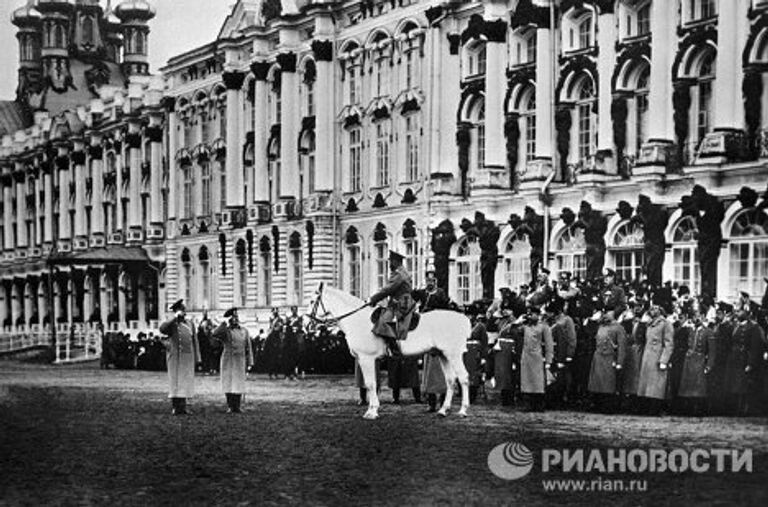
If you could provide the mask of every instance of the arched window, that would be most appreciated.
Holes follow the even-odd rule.
[[[362,188],[362,183],[361,179],[362,173],[362,149],[361,128],[356,127],[349,130],[349,191],[354,192],[359,192]]]
[[[181,258],[183,289],[183,299],[187,305],[191,305],[192,295],[192,271],[191,256],[189,250],[185,248],[182,251]]]
[[[420,144],[420,119],[418,111],[408,115],[404,118],[406,139],[405,145],[406,157],[406,176],[405,181],[410,182],[415,182],[419,180],[421,175],[419,158],[420,158],[419,148]]]
[[[202,202],[202,216],[209,216],[211,213],[212,194],[211,189],[211,165],[209,161],[204,161],[201,165],[201,186],[202,194],[201,198]]]
[[[615,270],[620,280],[629,282],[641,278],[644,261],[644,238],[643,229],[636,224],[625,220],[617,229],[613,236],[610,250],[613,256]]]
[[[692,217],[684,217],[675,227],[673,233],[672,244],[673,280],[681,285],[687,285],[693,294],[698,294],[700,289],[700,273],[697,242],[697,238],[698,232],[695,221]]]
[[[181,167],[183,182],[183,207],[184,217],[188,219],[194,218],[193,201],[194,182],[192,176],[192,169],[190,165],[186,165]]]
[[[202,246],[199,251],[198,258],[200,265],[200,299],[199,303],[201,308],[208,309],[211,302],[211,271],[210,256],[206,246]]]
[[[566,227],[560,234],[555,243],[555,250],[554,254],[558,273],[567,271],[572,273],[575,278],[586,279],[586,244],[583,229],[574,227]]]
[[[715,74],[715,55],[713,51],[708,51],[702,57],[699,69],[699,76],[697,81],[695,118],[694,119],[696,127],[697,137],[696,141],[700,144],[711,129],[712,113],[713,86]]]
[[[307,182],[307,190],[310,194],[314,192],[316,187],[315,174],[316,176],[316,161],[315,157],[316,145],[316,139],[314,131],[308,131],[302,138],[302,144],[300,148],[301,152],[301,159],[300,157],[301,168],[300,173],[302,180]],[[304,188],[303,183],[301,188]]]
[[[373,290],[378,290],[386,285],[389,275],[389,264],[388,260],[389,254],[389,243],[386,234],[386,230],[382,229],[381,235],[374,234],[373,252],[374,280],[374,285]]]
[[[537,37],[536,30],[534,27],[518,33],[514,38],[514,47],[515,51],[514,56],[514,61],[516,65],[523,65],[536,62]]]
[[[630,157],[638,156],[642,145],[646,142],[648,134],[649,83],[650,67],[646,59],[632,64],[624,74],[617,86],[626,97],[627,109],[628,116],[625,143],[625,154]]]
[[[235,256],[238,297],[238,302],[240,307],[246,307],[248,302],[247,286],[248,276],[248,264],[246,255],[247,251],[246,247],[246,243],[243,239],[239,239],[236,244],[235,251]]]
[[[525,100],[525,107],[521,112],[521,117],[524,136],[522,140],[524,149],[523,151],[526,162],[532,161],[536,155],[536,113],[535,90],[531,89],[528,94],[528,96]]]
[[[82,26],[82,43],[87,45],[88,44],[94,44],[94,25],[93,18],[89,16],[83,17]]]
[[[466,53],[465,66],[466,64],[464,77],[483,76],[486,74],[487,55],[485,43],[482,42],[478,42],[466,48]]]
[[[596,121],[594,113],[594,109],[596,102],[596,96],[593,82],[591,76],[583,75],[575,90],[577,102],[576,101],[577,126],[578,156],[580,161],[585,162],[594,153],[596,146]]]
[[[226,143],[227,137],[227,128],[226,124],[227,122],[226,118],[227,114],[226,102],[222,100],[219,100],[220,104],[215,110],[217,112],[218,124],[218,137]]]
[[[513,233],[506,242],[503,251],[502,270],[503,268],[503,280],[504,286],[516,291],[520,285],[531,283],[530,255],[531,251],[530,244],[524,235]]]
[[[768,215],[763,209],[755,208],[750,208],[740,212],[736,217],[731,228],[729,247],[730,252],[729,263],[731,296],[735,296],[735,291],[744,291],[754,296],[764,293],[765,283],[763,278],[768,277]]]
[[[649,92],[649,77],[650,71],[649,67],[645,67],[640,73],[637,80],[633,108],[635,131],[634,153],[638,155],[643,143],[646,141],[648,129],[648,114],[649,104],[648,100]]]
[[[375,181],[377,187],[387,187],[390,183],[390,140],[388,124],[388,120],[381,120],[375,124],[376,138],[376,170]]]
[[[458,244],[456,256],[456,274],[457,302],[460,304],[468,304],[482,296],[482,287],[480,275],[480,247],[476,241],[471,242],[465,237]]]
[[[268,104],[270,117],[272,125],[280,124],[282,116],[281,85],[281,75],[279,71],[275,70],[272,73],[270,92],[268,95]]]
[[[280,190],[281,167],[280,154],[280,146],[279,141],[276,137],[270,144],[268,154],[268,165],[269,189],[269,193],[273,203],[275,203],[279,200]]]
[[[406,269],[411,275],[414,286],[417,286],[421,280],[421,263],[419,249],[419,242],[417,237],[413,220],[408,219],[404,225],[403,236],[403,245],[404,265]]]
[[[351,294],[360,297],[362,293],[361,287],[362,287],[361,279],[362,271],[362,259],[360,245],[358,244],[350,244],[346,246],[347,252],[347,260],[349,276],[348,285],[348,289]]]
[[[298,232],[294,232],[289,239],[289,249],[288,253],[289,263],[289,299],[292,304],[299,306],[303,304],[303,260],[301,236]]]
[[[67,43],[66,30],[62,24],[56,24],[54,31],[54,47],[57,48],[66,49]]]
[[[272,265],[271,240],[265,235],[260,241],[259,247],[260,251],[259,259],[260,269],[259,284],[260,284],[258,293],[261,306],[271,306],[272,276]]]
[[[475,107],[475,155],[475,168],[478,170],[482,170],[485,165],[485,115],[484,102],[480,101]]]
[[[314,61],[308,60],[304,66],[302,91],[304,116],[310,117],[315,115],[315,91],[314,86],[316,78],[316,66]]]

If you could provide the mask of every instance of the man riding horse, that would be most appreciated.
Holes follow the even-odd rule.
[[[367,303],[371,306],[375,306],[381,301],[388,298],[387,305],[378,313],[378,317],[374,323],[373,333],[386,340],[392,354],[397,356],[400,352],[397,341],[406,339],[415,306],[415,302],[412,297],[412,278],[403,265],[404,256],[394,251],[390,251],[389,258],[390,277],[386,285],[380,290],[369,298]]]

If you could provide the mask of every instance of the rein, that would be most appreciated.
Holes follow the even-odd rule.
[[[320,318],[316,316],[319,305],[326,315],[329,313],[322,302],[322,297],[318,297],[313,306],[312,311],[308,316],[309,319],[317,323],[321,324],[336,323],[359,312],[370,305],[365,304],[353,310],[339,316],[326,319]]]

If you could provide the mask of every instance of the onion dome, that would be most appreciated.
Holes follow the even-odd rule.
[[[42,16],[40,12],[34,6],[33,2],[28,2],[27,5],[21,7],[13,11],[11,19],[13,24],[20,27],[39,24],[41,22]]]
[[[115,15],[123,21],[139,19],[140,20],[148,20],[153,18],[156,12],[154,7],[147,0],[125,0],[115,8]]]

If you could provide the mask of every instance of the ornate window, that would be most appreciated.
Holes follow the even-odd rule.
[[[476,128],[475,143],[475,168],[479,170],[483,169],[485,165],[485,114],[484,103],[480,102],[476,107],[476,120],[475,124]]]
[[[480,272],[480,248],[477,242],[470,242],[466,237],[459,241],[456,256],[456,276],[457,302],[460,304],[468,304],[482,296],[482,286]]]
[[[219,188],[220,192],[219,199],[219,209],[223,211],[226,207],[226,199],[227,183],[225,162],[221,160],[217,162],[219,179]]]
[[[640,8],[637,12],[636,20],[637,22],[637,36],[644,35],[650,33],[650,26],[651,6],[650,2]]]
[[[181,168],[183,180],[183,216],[188,219],[194,218],[193,201],[193,193],[194,185],[192,175],[192,169],[190,165],[186,165]]]
[[[388,268],[389,262],[388,263],[389,246],[387,240],[382,240],[378,241],[375,241],[373,245],[374,269],[374,290],[378,290],[385,286],[387,282],[389,274]]]
[[[269,146],[268,159],[269,194],[274,204],[279,200],[280,192],[281,167],[280,152],[280,147],[278,139],[273,139]]]
[[[358,127],[349,130],[349,191],[354,192],[359,192],[362,188],[362,183],[361,179],[362,173],[362,150],[361,129]]]
[[[578,85],[576,109],[577,117],[577,124],[578,156],[580,161],[584,161],[590,157],[594,152],[596,147],[596,123],[594,113],[594,108],[596,101],[596,96],[592,79],[590,76],[584,75]]]
[[[348,289],[351,294],[360,297],[362,293],[362,289],[361,279],[362,269],[361,250],[359,244],[347,245],[347,259],[349,276]]]
[[[238,305],[241,307],[246,307],[248,302],[248,290],[247,286],[248,276],[248,264],[246,254],[246,244],[243,239],[239,239],[236,244],[235,252],[235,256],[238,297]]]
[[[757,208],[750,208],[740,212],[736,217],[730,231],[729,258],[730,277],[729,278],[731,295],[735,296],[735,291],[744,291],[754,296],[764,293],[765,283],[763,279],[768,276],[768,215],[764,210]]]
[[[708,51],[703,57],[700,64],[697,92],[696,109],[696,115],[695,120],[696,124],[697,140],[700,143],[709,131],[711,127],[712,113],[713,85],[715,74],[715,57],[714,53]]]
[[[289,251],[288,253],[290,269],[289,273],[290,277],[289,294],[289,300],[295,305],[302,305],[303,301],[303,259],[301,238],[298,232],[294,232],[289,239]]]
[[[566,227],[560,234],[555,244],[556,246],[554,254],[558,273],[566,271],[571,272],[574,277],[582,279],[586,279],[586,244],[583,229],[574,227]]]
[[[414,182],[419,180],[420,176],[419,157],[420,135],[419,113],[413,113],[405,117],[405,125],[406,141],[405,145],[406,155],[406,176],[405,180],[408,182]]]
[[[672,248],[673,280],[681,285],[685,285],[689,287],[692,294],[698,294],[700,289],[700,273],[697,241],[698,230],[694,219],[690,217],[686,217],[679,221],[674,230]]]
[[[644,236],[642,228],[635,224],[625,220],[617,229],[613,237],[610,249],[613,257],[615,270],[620,280],[629,282],[641,278],[643,272],[644,256]]]
[[[359,88],[358,75],[358,67],[355,65],[350,65],[347,71],[348,75],[347,78],[348,104],[351,105],[357,104],[360,100]]]
[[[209,161],[204,161],[201,166],[201,186],[202,194],[201,198],[202,202],[202,216],[209,216],[211,212],[212,195],[211,190],[211,165]]]
[[[261,306],[271,306],[272,276],[272,264],[271,243],[268,237],[264,236],[260,241],[260,252],[259,259],[260,269],[259,284],[260,284],[258,293]]]
[[[87,16],[82,19],[82,44],[94,44],[94,22],[92,17]]]
[[[484,76],[486,72],[487,57],[485,44],[482,42],[478,42],[468,47],[466,51],[465,66],[465,72],[464,77]]]
[[[381,121],[376,124],[376,187],[385,187],[389,185],[390,181],[390,142],[388,129],[385,121]]]
[[[419,252],[419,245],[417,237],[408,237],[403,240],[403,245],[404,265],[407,271],[411,274],[414,285],[418,284],[421,279],[420,259]]]
[[[685,13],[688,22],[708,19],[717,15],[717,0],[687,0],[687,8]]]
[[[530,244],[525,236],[518,234],[512,234],[507,241],[504,247],[502,265],[504,286],[516,291],[520,285],[530,283],[531,279],[530,258],[531,249]]]
[[[54,42],[53,47],[62,49],[66,49],[67,45],[67,41],[66,30],[62,24],[56,24],[54,30]]]
[[[526,106],[521,115],[524,129],[524,151],[525,161],[529,162],[535,158],[536,154],[536,113],[535,92],[532,88],[526,102]]]
[[[200,307],[207,309],[211,303],[211,269],[210,256],[206,246],[202,246],[199,250],[198,257],[200,264],[200,300]]]
[[[302,139],[301,154],[301,170],[300,172],[302,179],[306,178],[307,184],[307,189],[309,193],[314,193],[316,186],[316,161],[315,157],[316,145],[316,140],[314,132],[310,131],[305,134]],[[304,186],[302,183],[302,189]]]

